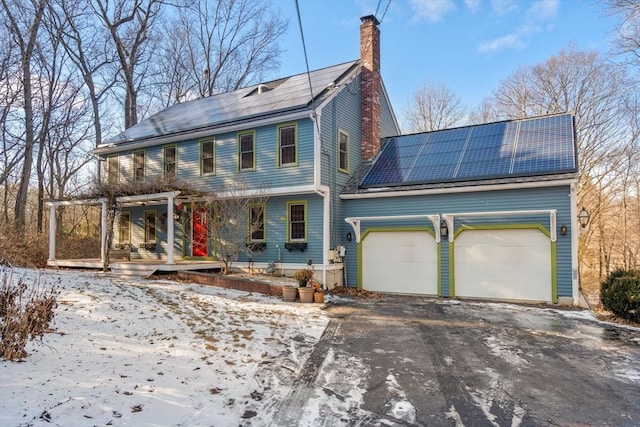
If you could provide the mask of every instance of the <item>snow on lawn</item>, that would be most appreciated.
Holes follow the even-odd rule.
[[[302,367],[328,322],[326,315],[314,304],[286,303],[277,298],[206,286],[131,278],[118,278],[97,273],[18,270],[13,271],[13,280],[23,275],[30,284],[39,274],[46,283],[53,284],[60,280],[62,290],[54,322],[55,332],[45,336],[43,344],[30,343],[27,349],[29,355],[23,363],[0,361],[0,425],[35,426],[119,425],[152,426],[228,426],[269,424],[281,401],[286,398],[295,377]]]

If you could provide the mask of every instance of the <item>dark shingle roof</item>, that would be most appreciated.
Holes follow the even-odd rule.
[[[309,88],[309,77],[304,73],[262,84],[265,91],[258,93],[258,85],[174,105],[159,112],[105,142],[104,146],[150,139],[162,136],[172,135],[250,120],[257,118],[311,108],[311,98]],[[326,90],[331,83],[336,83],[356,68],[359,61],[353,61],[313,71],[310,75],[314,97],[318,103],[331,94],[331,90]]]

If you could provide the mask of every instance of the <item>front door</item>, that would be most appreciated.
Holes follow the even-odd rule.
[[[193,210],[192,219],[192,256],[197,257],[206,257],[208,254],[208,241],[207,212],[206,208],[200,207]]]

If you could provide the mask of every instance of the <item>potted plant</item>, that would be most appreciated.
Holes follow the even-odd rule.
[[[315,303],[323,303],[324,301],[324,291],[321,284],[317,282],[312,282],[312,287],[314,290],[313,298]]]
[[[296,271],[293,276],[294,279],[298,280],[299,286],[302,287],[306,287],[308,283],[311,279],[313,276],[313,271],[309,269],[302,269]]]
[[[297,295],[297,288],[294,286],[290,286],[286,285],[282,287],[283,295],[283,301],[288,302],[295,302]]]
[[[301,302],[306,303],[311,303],[313,300],[314,288],[310,287],[307,287],[307,285],[313,276],[313,271],[309,269],[302,269],[295,272],[293,277],[298,280],[299,286],[298,291]]]

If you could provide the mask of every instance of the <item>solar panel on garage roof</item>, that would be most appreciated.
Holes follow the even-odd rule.
[[[360,187],[392,186],[427,183],[549,174],[575,171],[577,167],[574,138],[573,119],[570,114],[559,115],[480,125],[390,138],[362,182]]]

